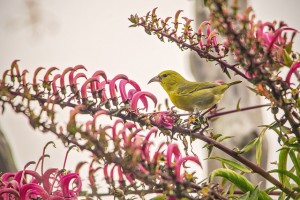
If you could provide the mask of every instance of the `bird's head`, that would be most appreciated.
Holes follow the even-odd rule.
[[[170,70],[167,70],[160,73],[156,76],[151,79],[148,83],[148,84],[152,82],[160,82],[161,86],[165,89],[166,92],[170,92],[177,88],[179,84],[185,81],[186,81],[180,74],[174,71]]]

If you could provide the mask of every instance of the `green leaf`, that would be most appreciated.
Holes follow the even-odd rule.
[[[251,173],[252,171],[248,168],[240,164],[230,160],[218,157],[210,157],[210,159],[218,160],[218,161],[222,162],[222,163],[227,165],[235,169],[237,169],[243,172],[247,173]]]
[[[134,24],[129,26],[130,28],[133,27],[137,27],[139,25]]]
[[[145,31],[148,35],[152,35],[151,31],[147,29],[145,29]]]
[[[292,150],[290,150],[289,153],[289,155],[294,165],[297,176],[300,177],[300,163],[296,156],[295,152]],[[298,156],[299,158],[299,154],[298,152]]]
[[[241,98],[239,98],[239,99],[236,106],[236,110],[239,111],[240,111],[240,106]]]
[[[264,128],[261,132],[258,138],[258,142],[256,144],[256,161],[258,166],[260,166],[261,159],[262,155],[262,144],[263,138],[265,133],[268,128]]]
[[[256,94],[261,96],[258,91],[254,88],[252,88],[248,86],[246,86],[248,89]]]
[[[221,142],[227,139],[233,138],[235,136],[223,136],[219,138],[218,141]]]
[[[256,138],[254,139],[244,147],[240,150],[237,152],[241,154],[247,152],[252,149],[257,142],[258,142],[258,138]]]
[[[283,49],[283,53],[284,63],[285,66],[291,66],[293,64],[293,60],[291,58],[289,54],[286,50],[287,49]]]
[[[250,192],[248,192],[239,197],[239,200],[249,200],[250,196],[249,198],[250,194]]]
[[[250,192],[250,196],[249,196],[248,200],[258,200],[259,198],[259,190],[257,186],[256,187],[253,191]]]
[[[223,69],[223,73],[224,71],[225,73],[230,80],[231,78],[230,74],[227,68],[226,67]]]
[[[284,175],[290,178],[295,181],[295,182],[299,187],[300,185],[300,178],[291,172],[286,170],[281,170],[275,169],[268,172],[271,173],[275,173],[275,172],[279,174]]]
[[[209,182],[215,177],[222,177],[228,180],[238,187],[240,190],[246,193],[247,192],[251,192],[255,190],[256,188],[254,185],[243,176],[239,174],[234,171],[233,170],[220,168],[221,169],[217,169],[210,173]],[[258,200],[272,200],[264,191],[260,190],[259,189]]]
[[[282,149],[281,149],[279,154],[278,169],[280,171],[286,171],[287,169],[287,161],[289,150],[290,149],[284,148]],[[282,173],[280,173],[278,174],[280,182],[282,183],[283,187],[285,187],[286,183],[286,174]]]

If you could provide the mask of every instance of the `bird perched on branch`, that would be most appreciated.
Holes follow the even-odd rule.
[[[187,80],[178,73],[171,70],[167,70],[160,73],[149,81],[148,84],[152,82],[159,82],[164,89],[167,93],[169,95],[170,99],[175,106],[180,109],[191,112],[198,112],[212,107],[216,105],[222,98],[226,90],[231,86],[239,83],[242,81],[237,81],[229,83],[225,83],[203,82],[192,82]]]

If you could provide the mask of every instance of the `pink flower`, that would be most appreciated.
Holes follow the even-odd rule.
[[[270,23],[271,22],[267,22],[260,25],[256,32],[256,37],[260,40],[265,47],[267,47],[268,51],[270,51],[273,49],[280,49],[285,46],[286,46],[287,41],[284,38],[282,34],[285,31],[292,31],[297,32],[297,30],[289,27],[280,27],[276,29],[275,30],[274,24]],[[265,27],[269,27],[270,30],[266,31],[265,28]]]
[[[286,77],[286,80],[285,80],[290,86],[291,84],[290,80],[293,73],[295,73],[300,66],[300,62],[297,62],[295,63],[291,66],[289,71]]]
[[[168,129],[172,129],[173,124],[175,123],[175,119],[174,118],[170,113],[171,112],[166,111],[164,112],[157,112],[151,116],[153,117],[153,118],[156,123]]]

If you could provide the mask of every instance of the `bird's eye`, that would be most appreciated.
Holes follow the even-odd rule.
[[[162,77],[164,78],[168,76],[168,74],[163,74]]]

